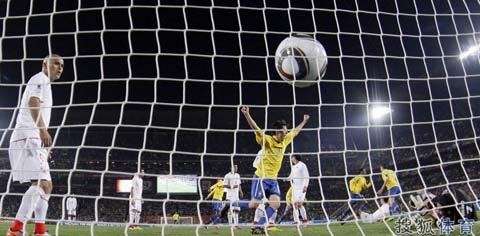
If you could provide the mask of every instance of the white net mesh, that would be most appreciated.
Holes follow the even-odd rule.
[[[95,227],[101,222],[124,223],[128,221],[128,193],[120,193],[121,180],[127,180],[140,169],[145,169],[142,222],[155,225],[177,212],[194,225],[193,231],[182,231],[181,226],[152,231],[151,235],[169,235],[177,229],[187,235],[203,233],[201,225],[211,214],[211,203],[204,200],[209,186],[227,173],[231,162],[238,164],[246,199],[250,197],[249,191],[253,169],[251,165],[259,148],[240,110],[240,105],[249,105],[253,117],[261,128],[269,128],[273,120],[284,119],[292,126],[300,122],[304,113],[311,114],[310,122],[287,151],[302,154],[312,177],[307,195],[308,218],[321,225],[318,229],[337,235],[353,232],[371,236],[374,232],[395,233],[394,225],[386,223],[379,229],[356,222],[350,232],[337,227],[336,219],[349,198],[347,182],[365,166],[374,187],[363,194],[370,200],[379,197],[374,193],[382,186],[379,165],[386,162],[396,171],[400,184],[402,198],[398,198],[404,212],[409,212],[408,196],[422,189],[439,194],[445,189],[466,191],[471,202],[478,202],[480,171],[478,141],[480,105],[480,69],[477,53],[459,60],[460,54],[479,44],[480,4],[476,1],[382,0],[332,1],[220,1],[52,0],[48,1],[0,0],[1,53],[0,72],[0,150],[1,214],[6,220],[14,217],[26,187],[9,181],[8,147],[23,89],[31,76],[40,71],[42,57],[54,51],[65,58],[65,69],[61,80],[52,84],[54,101],[50,131],[54,139],[53,160],[50,164],[54,187],[47,218],[56,224],[55,232],[61,234],[66,217],[65,200],[72,195],[78,198],[77,220],[89,227],[85,234],[102,235]],[[307,88],[295,88],[280,79],[274,68],[274,56],[277,45],[293,33],[310,34],[323,44],[328,54],[329,65],[325,76],[319,83]],[[370,111],[383,106],[393,111],[377,119]],[[252,212],[243,209],[240,215],[241,222],[248,223],[253,219]],[[289,161],[286,157],[279,176],[285,178],[290,174]],[[283,197],[289,183],[279,181]],[[247,234],[243,231],[225,230],[226,234]],[[315,228],[302,231],[304,235],[313,235]],[[375,204],[369,204],[368,212],[375,211]],[[179,179],[168,179],[174,174]]]

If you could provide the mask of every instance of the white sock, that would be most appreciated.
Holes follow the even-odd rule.
[[[233,219],[235,227],[236,226],[240,225],[239,224],[239,212],[234,212]]]
[[[230,209],[227,215],[228,220],[228,224],[231,225],[232,223],[232,216],[233,218],[232,214],[233,214],[231,210]]]
[[[35,223],[45,223],[45,221],[49,204],[48,205],[48,200],[47,200],[42,197],[38,202],[35,209]]]
[[[303,207],[303,204],[301,208],[300,209],[299,207],[300,213],[304,221],[308,220],[306,210],[304,206]]]
[[[142,213],[138,212],[136,213],[135,214],[135,224],[138,224],[140,221],[140,214]]]
[[[259,219],[264,216],[264,211],[258,208],[257,207],[255,211],[254,222],[259,222]]]
[[[294,223],[298,223],[301,221],[299,220],[299,216],[298,207],[297,209],[295,205],[293,208],[293,215]]]
[[[132,211],[130,211],[129,214],[129,223],[132,224],[133,224],[135,216],[135,213]]]
[[[22,196],[22,201],[16,215],[16,219],[24,223],[28,220],[27,219],[31,218],[33,212],[33,208],[37,203],[40,197],[40,194],[38,190],[40,188],[37,186],[33,186],[33,185],[29,187],[29,188],[25,193],[23,197]]]

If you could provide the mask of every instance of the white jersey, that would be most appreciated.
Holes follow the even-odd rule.
[[[364,223],[374,223],[383,219],[390,216],[390,209],[389,204],[383,204],[379,209],[372,214],[361,212],[360,216]]]
[[[132,180],[132,191],[133,195],[129,196],[133,199],[137,200],[141,200],[142,199],[143,185],[143,179],[141,178],[137,175],[135,175]]]
[[[35,137],[39,137],[39,129],[37,128],[36,121],[34,121],[31,114],[29,105],[29,101],[31,97],[38,97],[40,100],[40,113],[47,128],[48,128],[50,120],[52,107],[53,103],[50,79],[43,72],[39,72],[30,79],[23,94],[14,132],[13,132],[12,136],[11,141],[14,141],[26,138]]]
[[[257,169],[259,164],[262,159],[264,155],[264,154],[263,150],[260,150],[257,154],[255,159],[252,165],[253,165],[254,168]]]
[[[239,191],[241,183],[240,175],[238,173],[234,173],[230,172],[224,176],[224,186],[229,186],[231,187],[237,184],[238,188],[231,189],[233,188],[224,188],[225,192],[227,193],[226,195],[226,199],[228,200],[232,200],[234,201],[239,200]]]
[[[68,211],[73,210],[77,208],[77,199],[74,197],[70,197],[68,198],[67,199],[66,206]]]
[[[294,190],[301,190],[305,187],[308,187],[309,183],[309,173],[306,165],[302,162],[301,161],[296,164],[292,166],[292,168],[290,176],[292,182],[292,186]]]

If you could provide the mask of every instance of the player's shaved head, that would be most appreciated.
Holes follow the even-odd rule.
[[[58,54],[52,54],[48,55],[44,58],[43,63],[45,64],[49,62],[49,60],[56,59],[63,59],[62,56],[61,56]]]
[[[42,65],[42,70],[50,79],[52,81],[58,80],[61,76],[63,72],[64,65],[64,61],[62,57],[60,55],[56,54],[50,54],[44,58]]]

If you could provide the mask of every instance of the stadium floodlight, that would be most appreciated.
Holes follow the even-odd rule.
[[[377,120],[381,118],[390,113],[391,113],[391,109],[389,107],[383,106],[376,106],[372,108],[370,112],[370,116],[373,120]]]
[[[473,54],[477,53],[480,49],[480,45],[476,45],[478,46],[474,46],[470,48],[466,51],[460,54],[459,58],[462,59],[463,59]]]

